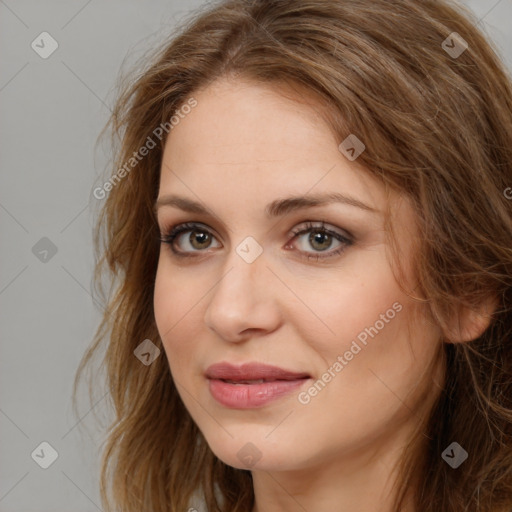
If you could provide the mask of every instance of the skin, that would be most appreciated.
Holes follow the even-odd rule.
[[[338,149],[339,142],[316,112],[314,99],[302,94],[300,103],[282,96],[275,87],[224,78],[193,94],[199,104],[171,130],[163,155],[159,199],[173,193],[203,203],[212,215],[187,213],[171,205],[158,208],[158,224],[163,235],[173,226],[186,222],[200,222],[199,233],[211,233],[210,245],[189,239],[192,232],[183,233],[175,242],[177,249],[193,255],[187,259],[174,256],[169,245],[162,242],[154,298],[155,318],[171,371],[184,404],[217,457],[230,466],[252,470],[256,501],[253,512],[304,511],[392,512],[394,468],[409,437],[431,403],[419,397],[426,388],[432,400],[442,386],[442,361],[437,358],[440,330],[425,319],[418,305],[398,285],[393,274],[384,229],[383,209],[391,201],[408,284],[413,291],[416,282],[409,264],[418,238],[411,206],[404,197],[390,194],[355,161],[349,161]],[[367,327],[373,326],[397,302],[402,307],[354,357],[306,404],[298,402],[299,391],[257,409],[227,409],[210,395],[204,372],[212,363],[257,361],[311,374],[312,378],[300,391],[308,390]],[[272,220],[265,217],[265,205],[278,198],[335,191],[353,196],[373,208],[377,213],[338,203],[299,210]],[[308,221],[316,225],[323,220],[327,228],[353,239],[340,255],[316,261],[302,256],[330,254],[343,244],[334,238],[324,251],[307,239],[311,231],[294,238],[290,231]],[[250,265],[236,253],[237,246],[251,235],[264,252]],[[236,455],[250,441],[262,455],[254,466],[248,466]]]

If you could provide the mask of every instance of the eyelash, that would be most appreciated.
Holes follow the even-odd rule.
[[[291,231],[289,235],[293,235],[292,241],[304,234],[314,230],[315,231],[330,235],[344,244],[338,248],[330,252],[326,252],[327,256],[320,255],[323,251],[316,254],[301,252],[301,256],[308,260],[326,260],[341,254],[346,248],[354,243],[351,239],[346,237],[335,231],[326,228],[323,221],[316,225],[307,220],[304,225]],[[162,243],[169,245],[172,252],[176,257],[185,258],[198,257],[196,256],[191,256],[189,252],[176,250],[174,246],[174,242],[180,235],[189,231],[200,230],[212,234],[210,231],[201,224],[190,222],[176,225],[168,229],[168,231],[160,235],[158,240]],[[204,252],[206,251],[196,250],[196,253]]]

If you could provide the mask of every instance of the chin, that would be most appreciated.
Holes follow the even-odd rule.
[[[282,443],[276,444],[275,441],[264,440],[264,436],[257,435],[253,436],[246,430],[243,436],[225,439],[220,442],[206,438],[209,446],[212,451],[221,461],[230,466],[238,469],[253,470],[278,471],[296,469],[302,465],[297,458],[297,448],[292,446],[288,447]]]

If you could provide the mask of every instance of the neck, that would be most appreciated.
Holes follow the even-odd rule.
[[[325,454],[320,455],[318,461],[310,461],[303,467],[290,471],[268,470],[257,470],[252,472],[255,497],[255,505],[252,512],[276,512],[301,511],[330,512],[334,510],[341,512],[397,512],[394,507],[398,463],[403,454],[406,441],[411,433],[404,425],[401,430],[396,431],[385,439],[379,439],[365,446],[352,449],[348,452],[341,450],[331,453],[327,458]],[[415,512],[412,503],[412,488],[407,494],[402,512]]]

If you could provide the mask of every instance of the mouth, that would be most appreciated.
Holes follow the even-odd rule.
[[[209,366],[205,373],[206,378],[227,381],[233,383],[244,383],[248,384],[283,380],[286,381],[302,379],[311,377],[308,373],[289,370],[275,366],[255,362],[245,363],[241,365],[237,365],[225,362],[222,362]]]
[[[237,385],[250,385],[266,383],[273,382],[287,382],[304,379],[310,378],[306,376],[299,379],[262,379],[242,380],[220,379],[215,379],[227,383]]]
[[[209,367],[205,374],[208,381],[209,390],[213,398],[224,407],[236,409],[245,409],[261,407],[272,401],[276,400],[285,396],[305,385],[312,378],[308,373],[291,371],[274,366],[257,363],[248,363],[238,366],[227,363],[219,363]]]

